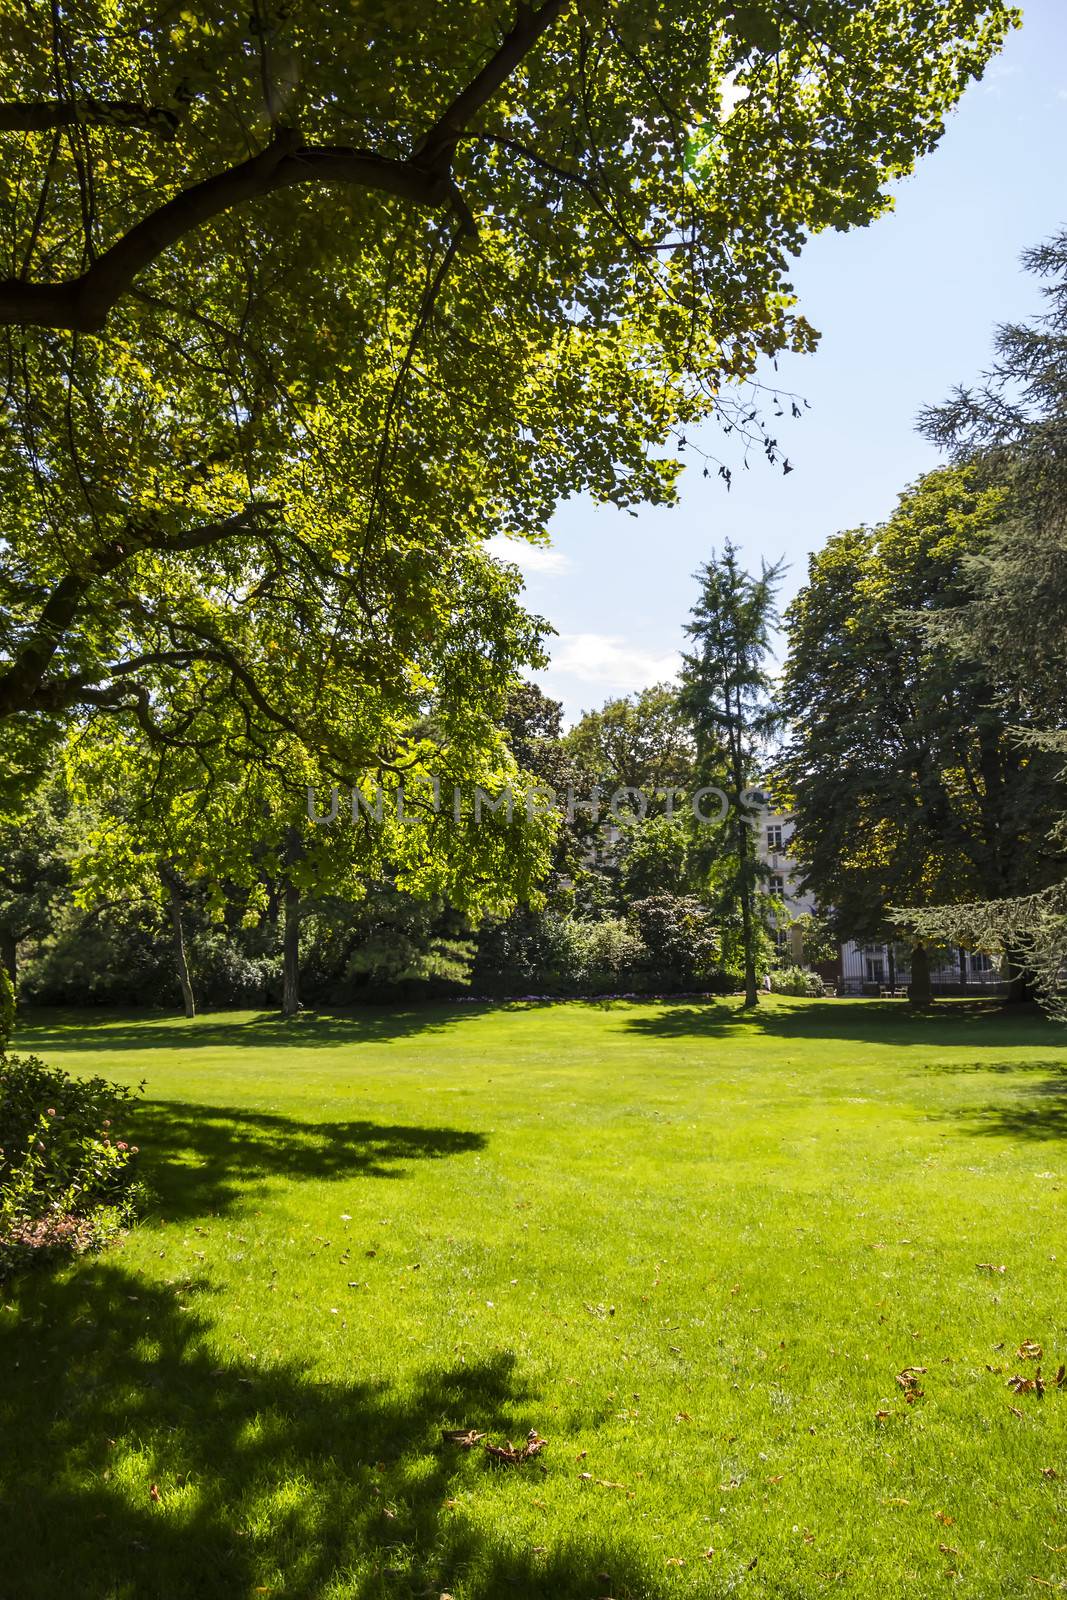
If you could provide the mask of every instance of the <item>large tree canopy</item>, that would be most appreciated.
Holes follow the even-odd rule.
[[[806,881],[847,937],[883,937],[892,906],[943,906],[977,897],[1019,893],[1045,885],[1056,872],[1056,855],[1047,838],[1056,807],[1056,760],[1021,743],[1028,708],[993,662],[967,658],[938,640],[938,627],[967,598],[969,567],[987,551],[1005,504],[1005,490],[963,467],[932,472],[905,492],[885,525],[838,534],[810,561],[808,582],[788,609],[789,647],[781,700],[790,721],[790,740],[778,764],[778,793],[797,818],[792,845],[804,867]]]
[[[386,0],[300,0],[282,5],[147,7],[132,0],[6,0],[1,19],[0,129],[10,137],[3,179],[10,275],[0,287],[1,320],[95,333],[137,284],[154,283],[153,268],[213,276],[247,254],[246,229],[290,236],[316,276],[339,290],[383,252],[408,267],[418,235],[450,213],[459,231],[509,254],[546,254],[542,284],[616,314],[620,289],[671,284],[684,297],[710,286],[716,313],[738,308],[730,289],[753,311],[803,230],[866,221],[884,205],[884,184],[936,140],[944,113],[998,43],[1011,13],[1001,0],[746,0],[728,5],[686,0],[665,7],[650,0],[456,0],[431,6]],[[731,79],[746,96],[737,115],[722,119],[722,90]]]
[[[978,384],[958,387],[947,403],[924,413],[924,432],[963,462],[974,479],[996,487],[1001,499],[1001,516],[989,539],[963,563],[963,587],[955,606],[923,617],[925,635],[967,671],[979,662],[996,689],[996,702],[1032,762],[1062,762],[1067,752],[1067,323],[1067,233],[1063,232],[1025,254],[1023,263],[1044,282],[1045,310],[1030,322],[1005,324],[996,331],[994,364]],[[910,907],[898,914],[899,923],[924,935],[1012,954],[1030,970],[1042,999],[1062,1016],[1067,1014],[1063,983],[1067,954],[1067,820],[1064,771],[1044,844],[1060,881],[1046,887],[1043,878],[977,885],[983,898],[944,908]]]
[[[156,708],[175,699],[160,674],[185,676],[317,749],[338,674],[372,707],[377,694],[426,704],[455,665],[501,682],[536,656],[536,626],[524,630],[507,583],[476,547],[489,529],[537,538],[560,496],[583,490],[622,505],[671,497],[679,465],[669,451],[688,425],[718,411],[777,454],[731,386],[751,374],[761,353],[810,346],[815,334],[792,307],[786,264],[811,231],[863,224],[887,207],[889,185],[938,139],[946,113],[997,47],[1013,14],[998,0],[798,0],[798,4],[545,0],[541,4],[300,1],[287,6],[147,8],[130,0],[0,0],[0,290],[4,383],[0,468],[0,696],[9,766],[31,768],[60,722],[78,709],[132,714],[161,737]]]

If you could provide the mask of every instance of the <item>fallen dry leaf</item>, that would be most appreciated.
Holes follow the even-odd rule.
[[[1041,1360],[1043,1355],[1043,1348],[1035,1342],[1027,1339],[1021,1342],[1016,1354],[1018,1359]]]
[[[1031,1379],[1016,1375],[1007,1380],[1007,1386],[1013,1390],[1018,1395],[1034,1393],[1040,1398],[1043,1396],[1045,1387],[1039,1366]]]
[[[464,1449],[470,1449],[477,1443],[485,1438],[485,1434],[473,1429],[466,1429],[443,1430],[442,1437],[447,1442],[455,1444]]]
[[[518,1447],[513,1446],[509,1440],[502,1446],[495,1445],[487,1440],[483,1440],[483,1449],[496,1464],[511,1466],[521,1465],[539,1455],[546,1446],[547,1440],[538,1434],[537,1429],[531,1429],[524,1444]]]
[[[924,1397],[924,1391],[918,1377],[926,1373],[926,1367],[906,1367],[896,1375],[896,1381],[903,1391],[906,1402],[910,1404]]]

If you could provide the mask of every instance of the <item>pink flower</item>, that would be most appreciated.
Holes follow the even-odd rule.
[[[48,1108],[46,1114],[50,1117],[54,1117],[56,1114],[55,1108]]]
[[[127,1150],[128,1146],[126,1142],[121,1140],[117,1142],[116,1148],[123,1151]]]

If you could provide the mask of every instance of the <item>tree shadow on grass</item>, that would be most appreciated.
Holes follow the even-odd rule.
[[[946,1115],[975,1135],[1034,1141],[1067,1140],[1067,1063],[1053,1058],[1019,1063],[1003,1062],[981,1063],[957,1067],[937,1065],[931,1070],[1021,1075],[1021,1087],[1009,1098],[983,1106],[965,1106],[956,1108]],[[1034,1074],[1045,1074],[1036,1082]]]
[[[458,1128],[381,1124],[366,1120],[305,1122],[275,1113],[256,1112],[237,1107],[154,1100],[137,1103],[124,1113],[122,1135],[140,1148],[138,1175],[144,1180],[165,1216],[174,1218],[222,1211],[261,1192],[270,1179],[321,1180],[403,1177],[409,1164],[475,1152],[486,1147],[485,1134]]]
[[[917,1013],[905,1001],[847,1000],[812,1001],[784,1009],[761,1006],[747,1012],[736,998],[693,1004],[655,1002],[653,1015],[627,1015],[620,1023],[626,1031],[651,1040],[738,1040],[750,1036],[785,1040],[842,1039],[904,1047],[976,1046],[1062,1043],[1067,1047],[1067,1032],[1044,1017],[1037,1007],[1004,1007],[991,1000],[942,1000],[928,1011]]]
[[[442,1429],[476,1427],[498,1437],[520,1438],[543,1421],[508,1352],[470,1365],[422,1369],[403,1390],[360,1375],[357,1349],[351,1380],[322,1383],[297,1360],[268,1364],[220,1353],[203,1301],[189,1305],[189,1291],[143,1280],[111,1261],[94,1260],[52,1277],[36,1275],[13,1287],[11,1304],[0,1309],[0,1590],[7,1600],[233,1600],[262,1593],[285,1599],[422,1600],[461,1589],[466,1600],[500,1600],[500,1596],[585,1600],[608,1591],[620,1600],[660,1600],[667,1584],[622,1547],[609,1548],[591,1531],[543,1553],[506,1532],[518,1472],[531,1497],[545,1481],[539,1461],[511,1473],[442,1440]],[[566,1470],[551,1463],[551,1441],[543,1471]],[[468,1508],[474,1500],[484,1515],[478,1522]]]
[[[138,1014],[99,1012],[92,1010],[20,1010],[15,1047],[23,1053],[46,1053],[50,1051],[189,1050],[228,1047],[311,1049],[387,1042],[444,1030],[469,1017],[492,1008],[488,1005],[427,1005],[395,1009],[369,1006],[351,1011],[304,1012],[292,1019],[284,1019],[277,1011],[209,1013],[190,1020],[149,1011]]]

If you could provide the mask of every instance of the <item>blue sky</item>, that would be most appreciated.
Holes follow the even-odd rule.
[[[563,505],[552,523],[552,551],[507,548],[525,569],[528,604],[556,627],[552,666],[539,677],[544,689],[563,701],[568,717],[672,673],[695,586],[691,575],[713,547],[732,537],[751,564],[786,557],[785,600],[804,582],[807,555],[838,529],[879,521],[891,511],[899,490],[939,459],[913,429],[916,412],[983,369],[995,322],[1031,314],[1040,303],[1036,286],[1019,268],[1019,253],[1067,223],[1067,0],[1032,0],[1024,9],[1024,24],[952,117],[940,146],[898,190],[895,211],[865,230],[819,237],[811,243],[792,273],[801,308],[823,335],[816,355],[782,360],[777,382],[811,402],[801,421],[775,423],[795,470],[789,477],[755,459],[749,472],[735,471],[732,491],[694,465],[683,476],[680,504],[670,509],[641,509],[637,518],[578,500]],[[726,445],[709,430],[702,443],[714,453],[725,455]]]

